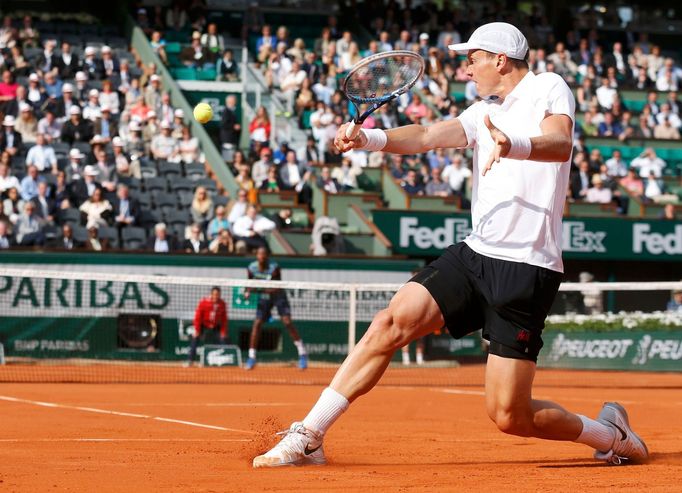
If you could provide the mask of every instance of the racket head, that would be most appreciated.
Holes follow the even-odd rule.
[[[348,99],[356,105],[365,104],[379,104],[393,99],[406,92],[420,79],[424,72],[425,64],[423,58],[416,53],[404,50],[394,50],[373,55],[363,59],[353,66],[343,82],[342,90]]]

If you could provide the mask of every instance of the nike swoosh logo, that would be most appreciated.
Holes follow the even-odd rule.
[[[307,444],[304,450],[304,451],[305,456],[306,455],[309,455],[313,453],[318,450],[321,446],[321,445],[313,449],[309,449]]]
[[[615,423],[612,422],[613,426],[618,430],[620,431],[621,435],[621,441],[625,440],[627,439],[627,435],[625,431]]]

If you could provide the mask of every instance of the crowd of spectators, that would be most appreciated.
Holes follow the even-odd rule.
[[[247,211],[225,218],[226,197],[217,192],[217,186],[207,175],[198,141],[191,133],[184,112],[173,105],[154,64],[143,66],[127,49],[117,50],[103,44],[89,45],[85,36],[82,43],[41,35],[29,15],[19,20],[5,15],[0,27],[0,247],[39,246],[48,248],[105,250],[117,246],[128,249],[148,249],[154,251],[232,252],[245,249],[247,241],[232,238],[233,227]],[[165,179],[166,171],[176,170],[172,176],[182,175],[184,167],[198,171],[193,177],[213,185],[208,188],[189,183],[185,198]]]

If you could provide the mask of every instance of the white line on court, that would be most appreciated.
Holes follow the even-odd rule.
[[[189,403],[153,402],[134,402],[121,404],[122,406],[131,407],[280,407],[301,405],[301,402],[276,402],[272,403],[264,402],[257,402],[253,403],[247,402],[225,402],[203,403]]]
[[[206,439],[158,438],[44,438],[40,439],[0,439],[0,443],[32,443],[37,442],[41,443],[64,442],[90,442],[94,443],[123,442],[189,442],[206,443]],[[250,439],[215,439],[211,438],[210,443],[219,442],[250,442]]]
[[[205,424],[194,422],[141,414],[129,413],[109,410],[89,407],[75,406],[70,405],[24,399],[8,396],[0,396],[0,400],[35,405],[43,407],[69,409],[102,414],[106,414],[119,416],[153,420],[180,424],[197,427],[212,429],[216,430],[250,434],[256,434],[256,432],[251,431]]]

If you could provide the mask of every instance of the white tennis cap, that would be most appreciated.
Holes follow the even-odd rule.
[[[525,37],[518,28],[508,23],[498,22],[492,22],[484,25],[476,29],[472,34],[467,42],[449,45],[448,48],[460,54],[467,54],[469,50],[474,50],[478,49],[497,54],[499,53],[504,54],[513,59],[523,60],[525,59],[529,49],[528,43]]]

